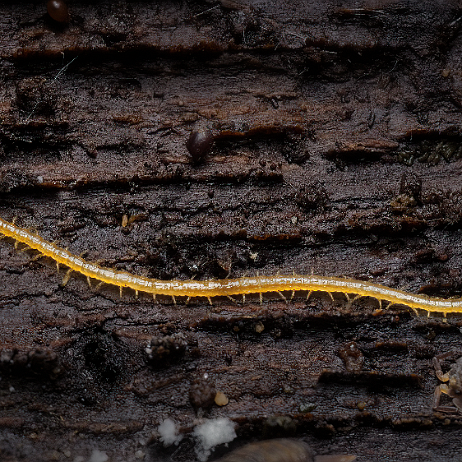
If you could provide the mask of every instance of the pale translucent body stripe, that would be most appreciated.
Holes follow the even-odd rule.
[[[308,276],[294,275],[261,276],[219,280],[201,281],[192,280],[186,281],[175,280],[165,281],[138,276],[125,272],[101,267],[69,252],[41,238],[41,237],[0,218],[0,233],[26,245],[33,249],[78,273],[101,282],[148,293],[155,295],[161,295],[193,297],[208,297],[242,295],[257,293],[292,291],[313,291],[338,292],[346,294],[354,294],[364,297],[372,297],[382,301],[404,305],[416,310],[425,310],[429,312],[452,313],[462,313],[462,298],[446,299],[410,293],[369,282],[345,278],[327,277],[312,275]]]

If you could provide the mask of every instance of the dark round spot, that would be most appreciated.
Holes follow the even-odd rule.
[[[162,336],[161,335],[152,337],[145,348],[145,352],[147,356],[147,359],[150,365],[155,368],[164,366],[170,363],[178,362],[185,355],[187,344],[185,337],[182,333],[172,335]]]
[[[201,130],[192,131],[188,140],[186,146],[194,162],[200,162],[210,151],[212,147],[214,140],[213,134],[208,130]]]
[[[207,411],[213,406],[216,393],[215,385],[210,379],[206,373],[202,376],[192,381],[189,392],[189,396],[190,402],[192,406],[196,412],[200,409]]]
[[[99,377],[103,382],[110,383],[117,381],[123,374],[126,369],[125,358],[125,352],[122,346],[109,334],[103,332],[99,332],[91,335],[89,340],[85,344],[82,350],[82,356],[85,362],[85,365],[90,375]]]
[[[60,23],[65,23],[69,22],[69,13],[68,8],[65,2],[61,0],[49,0],[47,4],[47,11],[50,17],[54,20]]]

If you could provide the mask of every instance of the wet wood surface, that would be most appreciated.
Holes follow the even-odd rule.
[[[462,142],[461,10],[458,3],[367,1],[353,5],[336,2],[132,1],[90,3],[69,0],[69,23],[58,23],[48,16],[45,1],[0,6],[0,215],[100,265],[160,279],[211,279],[260,274],[316,274],[365,279],[413,292],[445,297],[461,296]],[[210,461],[247,442],[278,437],[293,437],[307,442],[318,454],[340,453],[357,454],[357,461],[459,461],[461,413],[433,412],[433,393],[439,383],[431,359],[450,350],[457,353],[442,364],[446,373],[461,351],[462,317],[420,317],[400,306],[382,310],[373,298],[347,303],[343,295],[297,293],[285,302],[276,294],[230,300],[159,300],[106,286],[91,288],[75,273],[64,287],[52,261],[15,249],[13,241],[3,240],[0,244],[0,460],[11,461],[89,460],[96,449],[113,461],[194,461],[197,447],[192,431],[203,419],[228,418],[236,424],[237,437],[227,448],[218,446]],[[185,147],[193,130],[210,130],[214,140],[211,150],[196,162]],[[175,421],[183,438],[178,446],[164,448],[156,428],[168,418]],[[229,402],[221,407],[212,400],[219,391]]]

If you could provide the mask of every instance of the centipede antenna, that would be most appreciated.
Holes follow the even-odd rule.
[[[72,274],[72,269],[69,268],[65,274],[62,281],[62,286],[64,287],[68,282],[70,278],[71,272]]]
[[[313,291],[311,290],[310,290],[307,292],[306,301],[308,301]]]
[[[92,288],[91,283],[90,277],[88,276],[87,275],[86,279],[90,289]]]

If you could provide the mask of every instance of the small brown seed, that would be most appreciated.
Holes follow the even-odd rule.
[[[47,4],[47,11],[50,17],[54,20],[60,23],[65,23],[69,22],[69,13],[68,8],[65,2],[61,0],[49,0]]]
[[[188,140],[186,146],[194,162],[200,162],[210,151],[212,147],[214,140],[213,134],[208,130],[201,129],[192,131]]]

